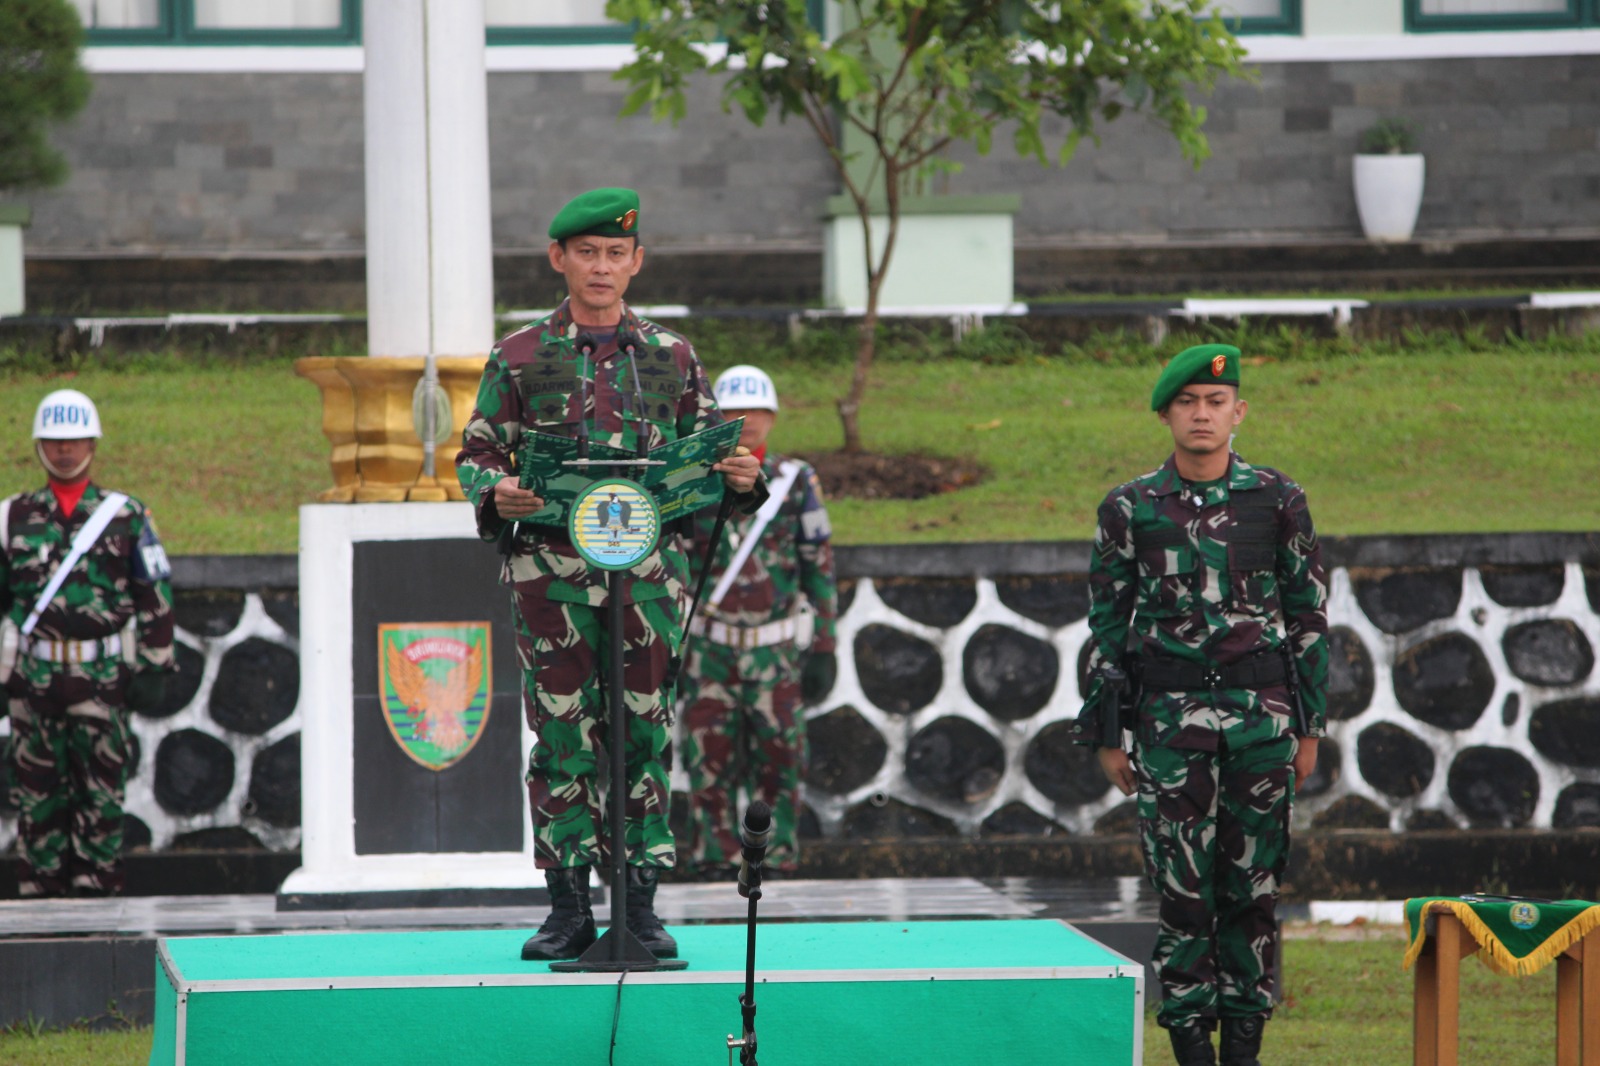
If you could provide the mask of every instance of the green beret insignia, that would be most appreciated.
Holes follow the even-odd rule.
[[[1151,409],[1158,411],[1166,407],[1183,388],[1191,384],[1224,384],[1236,386],[1240,384],[1240,349],[1224,344],[1206,344],[1185,349],[1172,359],[1163,370],[1154,388],[1151,399]]]
[[[634,190],[622,188],[599,188],[581,194],[570,201],[558,212],[550,224],[549,237],[558,241],[581,235],[591,235],[609,237],[638,237],[640,198]]]

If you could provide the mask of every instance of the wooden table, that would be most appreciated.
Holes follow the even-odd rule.
[[[1459,1026],[1459,963],[1479,950],[1479,944],[1468,929],[1448,907],[1434,902],[1425,911],[1426,942],[1414,970],[1414,1066],[1457,1066]],[[1556,1066],[1600,1066],[1600,928],[1596,928],[1557,958],[1556,1029]]]

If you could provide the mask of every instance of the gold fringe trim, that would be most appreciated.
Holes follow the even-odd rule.
[[[1520,958],[1512,954],[1473,910],[1471,905],[1459,900],[1435,899],[1425,906],[1417,931],[1403,958],[1402,969],[1407,971],[1421,955],[1426,937],[1426,914],[1428,907],[1438,905],[1450,910],[1462,923],[1479,945],[1478,954],[1482,962],[1492,970],[1505,976],[1529,976],[1539,972],[1600,925],[1600,905],[1589,906],[1548,937],[1528,955]]]

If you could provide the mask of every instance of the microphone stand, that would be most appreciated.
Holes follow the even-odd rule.
[[[728,1037],[729,1061],[732,1066],[734,1047],[740,1048],[739,1066],[757,1066],[757,1038],[755,1026],[756,1007],[754,989],[758,903],[762,895],[761,873],[768,841],[772,832],[770,807],[759,799],[747,810],[741,829],[743,863],[738,880],[738,891],[748,899],[747,916],[745,987],[740,998],[742,1034],[740,1038]]]

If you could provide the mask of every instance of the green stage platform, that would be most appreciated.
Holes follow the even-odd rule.
[[[727,1063],[726,1036],[739,1030],[745,939],[744,925],[673,926],[687,971],[639,973],[617,974],[558,974],[516,958],[524,933],[502,930],[170,938],[158,943],[153,1066],[254,1066],[258,1064],[517,1064],[669,1066]],[[762,924],[758,932],[757,988],[759,1059],[763,1066],[1042,1062],[1107,1066],[1141,1063],[1143,968],[1057,920]]]

